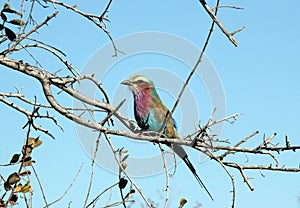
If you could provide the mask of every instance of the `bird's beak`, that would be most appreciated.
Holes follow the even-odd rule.
[[[131,86],[131,81],[129,80],[125,80],[121,82],[121,84]]]

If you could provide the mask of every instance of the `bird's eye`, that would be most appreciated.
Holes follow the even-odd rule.
[[[146,83],[142,80],[136,80],[135,83],[137,84],[139,84]]]

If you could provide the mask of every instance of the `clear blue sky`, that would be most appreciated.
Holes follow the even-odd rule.
[[[243,114],[234,125],[226,124],[222,137],[228,139],[234,143],[257,129],[269,136],[273,131],[278,133],[277,142],[288,134],[292,144],[300,144],[299,112],[300,100],[300,66],[299,62],[300,34],[298,9],[300,1],[292,0],[288,2],[238,1],[225,1],[225,5],[234,5],[245,8],[242,10],[224,9],[220,11],[220,19],[228,30],[232,31],[244,25],[246,29],[235,36],[240,45],[236,49],[216,27],[206,54],[221,78],[226,100],[226,111],[228,115],[238,112]],[[116,38],[139,32],[154,31],[173,34],[186,40],[198,47],[202,46],[210,25],[210,19],[197,1],[139,1],[114,1],[108,14],[111,22],[107,25],[112,37]],[[55,142],[42,134],[43,145],[34,151],[35,166],[42,182],[49,202],[60,196],[71,182],[82,163],[83,170],[73,187],[65,198],[53,207],[67,207],[68,202],[72,200],[72,207],[82,207],[87,189],[90,170],[90,160],[79,141],[74,124],[62,118],[59,122],[65,127],[63,133],[53,127],[56,138]],[[61,9],[58,17],[36,35],[62,49],[73,64],[81,70],[95,52],[109,41],[106,36],[93,25],[68,11]],[[297,198],[300,194],[299,184],[300,175],[295,173],[276,173],[264,172],[265,178],[256,171],[247,172],[256,191],[251,193],[238,172],[232,169],[236,179],[237,189],[236,207],[270,207],[277,208],[286,207],[295,208],[300,207],[300,203]],[[213,203],[198,186],[185,167],[180,164],[174,177],[170,179],[171,190],[169,207],[175,207],[183,196],[189,201],[186,207],[193,207],[199,201],[203,207],[229,207],[231,203],[230,181],[221,168],[214,162],[197,163],[199,157],[196,152],[192,152],[192,159],[202,178],[216,199]],[[187,73],[183,74],[176,69],[185,65],[166,57],[151,55],[150,56],[133,58],[115,65],[110,75],[111,85],[107,81],[107,88],[112,90],[109,95],[114,94],[120,79],[140,69],[155,67],[166,69],[180,77],[185,77]],[[0,144],[0,164],[10,160],[11,155],[19,151],[26,132],[21,128],[27,120],[1,103],[0,110],[2,117],[1,127],[2,137]],[[40,95],[38,83],[1,66],[2,72],[0,79],[0,90],[8,92],[13,91],[15,86],[23,88],[23,92],[31,98],[36,94]],[[159,174],[151,177],[135,178],[137,183],[142,187],[145,195],[162,205],[165,174]],[[102,190],[116,181],[117,176],[96,165],[94,187],[91,194],[92,199]],[[150,151],[154,149],[152,144],[144,143],[138,145],[123,138],[113,138],[113,142],[116,147],[127,145],[131,156],[141,156],[142,150],[135,147],[143,148]],[[211,110],[208,95],[202,83],[200,90],[204,94],[197,99],[200,114],[207,118]],[[279,156],[283,165],[298,166],[300,162],[300,153],[290,154],[284,153]],[[91,13],[102,11],[104,1],[99,3],[78,3],[79,8]],[[54,72],[58,67],[49,54],[40,54],[43,65]],[[34,207],[41,207],[41,195],[36,181],[32,179],[34,187]],[[17,168],[13,167],[1,168],[0,172],[4,177]],[[35,16],[43,20],[48,13],[37,11]],[[67,105],[72,105],[72,100],[60,95],[61,100]],[[163,95],[168,106],[172,107],[172,99],[168,100],[168,92]],[[254,139],[251,145],[261,141],[262,134]],[[109,195],[105,195],[99,204],[107,202]],[[180,120],[180,112],[174,115]],[[112,194],[118,197],[118,189]],[[128,101],[130,94],[125,90]],[[99,70],[103,70],[100,61]],[[129,111],[129,118],[134,115]],[[133,207],[140,207],[139,202]],[[240,157],[242,162],[247,158]],[[119,48],[126,52],[127,48]]]

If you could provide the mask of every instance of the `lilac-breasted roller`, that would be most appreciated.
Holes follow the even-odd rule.
[[[134,115],[138,125],[142,130],[147,130],[162,133],[169,138],[179,139],[175,120],[172,117],[171,113],[163,103],[160,98],[152,81],[146,77],[141,75],[136,75],[127,80],[124,81],[120,84],[128,85],[133,94],[134,98]],[[190,161],[185,151],[180,144],[168,144],[167,145],[172,147],[175,153],[183,160],[195,177],[200,185],[200,186],[204,188],[212,200],[213,199],[210,193],[198,175],[194,167]],[[162,127],[164,129],[162,132]]]

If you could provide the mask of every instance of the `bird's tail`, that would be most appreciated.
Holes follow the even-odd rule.
[[[190,161],[187,154],[186,153],[182,146],[177,144],[173,144],[173,149],[176,154],[182,159],[193,174],[196,179],[201,187],[205,189],[205,190],[208,194],[213,201],[213,197],[212,196],[200,178],[197,173],[194,167]]]

